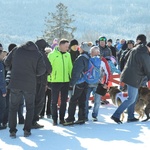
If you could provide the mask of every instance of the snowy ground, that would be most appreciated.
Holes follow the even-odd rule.
[[[146,150],[150,149],[150,121],[146,122],[126,123],[126,117],[123,124],[119,125],[113,122],[110,117],[116,108],[112,105],[110,100],[110,104],[106,105],[101,105],[99,111],[98,122],[93,122],[91,117],[91,113],[92,109],[90,111],[89,118],[90,120],[83,125],[79,125],[69,126],[65,127],[61,125],[55,126],[52,125],[52,120],[45,118],[40,120],[39,123],[44,125],[44,129],[33,129],[31,136],[27,138],[23,137],[23,125],[17,125],[18,130],[16,139],[11,139],[9,136],[9,129],[3,130],[0,131],[0,150],[35,150],[33,149],[42,150],[98,150],[103,149],[108,150],[112,149],[117,150],[128,148],[129,150],[133,149],[139,150],[143,149]]]

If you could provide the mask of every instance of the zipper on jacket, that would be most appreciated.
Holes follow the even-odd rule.
[[[64,59],[63,55],[65,54],[62,54],[63,67],[63,80],[65,83],[65,68]]]

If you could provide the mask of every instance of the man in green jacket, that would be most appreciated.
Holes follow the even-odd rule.
[[[61,103],[59,113],[60,124],[64,123],[64,119],[66,108],[66,104],[68,96],[69,83],[70,81],[72,69],[72,62],[70,54],[67,51],[69,47],[69,41],[65,39],[61,39],[59,43],[59,46],[54,49],[50,54],[49,52],[48,58],[52,66],[52,71],[51,76],[48,77],[48,82],[51,82],[52,98],[51,107],[52,105],[52,113],[53,125],[57,125],[58,114],[57,111],[57,105],[58,101],[59,93],[61,94]]]

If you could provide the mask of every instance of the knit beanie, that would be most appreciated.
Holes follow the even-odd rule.
[[[136,39],[136,40],[140,40],[141,42],[142,43],[146,43],[146,36],[143,34],[139,34]]]
[[[8,51],[10,52],[11,50],[17,46],[17,45],[12,43],[12,45],[11,43],[8,47]]]
[[[3,50],[3,47],[1,43],[0,44],[0,50]]]
[[[146,45],[149,47],[150,47],[150,42]]]
[[[107,41],[112,43],[112,39],[107,39],[109,40]]]
[[[84,51],[90,53],[90,50],[93,44],[91,43],[93,42],[82,42],[80,48]]]
[[[134,46],[134,41],[132,40],[127,40],[126,44],[133,44]]]
[[[70,48],[75,45],[78,45],[78,41],[75,39],[74,39],[70,41],[70,45],[69,46]]]

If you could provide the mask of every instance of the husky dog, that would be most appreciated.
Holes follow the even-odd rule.
[[[110,96],[110,100],[111,99],[113,104],[118,107],[122,104],[123,101],[127,99],[127,97],[124,97],[122,91],[118,89],[118,86],[111,86],[108,92],[109,92]],[[135,113],[136,111],[139,115],[139,118],[137,119],[142,118],[143,118],[144,114],[144,110],[145,104],[139,97],[138,99],[135,106]],[[124,117],[124,111],[121,116],[121,121],[123,121]]]
[[[149,116],[150,112],[150,89],[147,87],[140,87],[138,91],[139,93],[139,101],[142,101],[140,102],[144,104],[142,105],[146,105],[145,106],[144,112],[147,118],[144,120],[142,121],[146,121],[150,119],[150,114]]]

